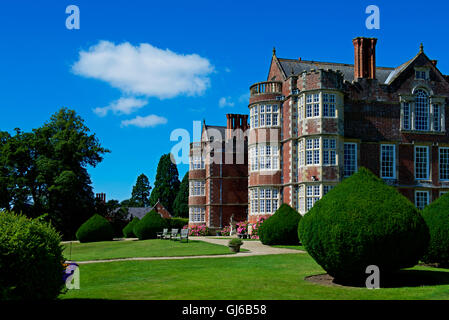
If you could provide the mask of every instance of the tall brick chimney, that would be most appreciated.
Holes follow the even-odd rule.
[[[377,38],[356,37],[358,38],[353,39],[354,51],[354,78],[355,80],[359,78],[376,79],[376,75],[375,48],[377,42]]]
[[[248,115],[242,114],[226,114],[227,120],[227,130],[226,130],[228,140],[232,135],[232,130],[235,129],[241,129],[244,133],[248,128]]]

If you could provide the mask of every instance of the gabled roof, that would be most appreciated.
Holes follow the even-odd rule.
[[[207,130],[211,129],[218,130],[222,138],[222,140],[224,140],[226,136],[226,131],[227,127],[225,126],[218,126],[206,125],[204,121],[203,126],[203,130],[202,135],[205,130],[206,132],[206,136],[207,140],[209,140],[209,136],[207,134],[208,131]]]
[[[294,75],[298,75],[305,71],[309,71],[312,69],[323,69],[325,70],[330,69],[334,71],[339,71],[343,74],[344,80],[350,81],[350,82],[354,80],[354,65],[350,64],[336,63],[328,62],[324,62],[301,60],[277,58],[284,74],[287,78],[293,71]],[[387,67],[376,67],[376,77],[380,83],[384,83],[389,76],[395,69]]]

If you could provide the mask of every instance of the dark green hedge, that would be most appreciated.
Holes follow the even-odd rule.
[[[319,201],[313,207],[301,220],[298,227],[299,237],[309,254],[332,276],[339,282],[354,282],[364,281],[367,276],[365,272],[368,265],[377,265],[380,269],[381,274],[388,274],[399,269],[416,265],[427,247],[429,239],[429,231],[421,215],[414,205],[394,188],[389,186],[365,168],[361,168],[358,172],[344,180]]]
[[[157,238],[157,232],[161,232],[163,228],[167,228],[167,222],[154,210],[152,210],[143,217],[134,227],[134,233],[140,240],[149,239],[153,239]]]
[[[422,259],[425,263],[437,263],[442,266],[449,267],[449,194],[445,194],[426,207],[422,212],[423,217],[429,229],[430,235],[430,241],[427,250]]]
[[[139,224],[140,219],[136,217],[134,217],[123,229],[123,236],[126,238],[134,238],[136,237],[134,233],[134,227],[138,222]]]
[[[299,244],[298,233],[298,224],[302,216],[294,209],[287,204],[283,203],[273,215],[263,222],[258,231],[261,242],[266,245],[295,245]]]
[[[64,263],[63,250],[60,244],[62,238],[51,225],[38,219],[31,220],[23,216],[0,211],[0,301],[9,300],[48,300],[57,298],[64,288],[64,284],[62,278],[64,270],[62,263]]]
[[[107,219],[97,214],[95,214],[84,223],[80,227],[76,233],[76,238],[82,243],[86,242],[107,241],[112,241],[114,232],[111,225]]]
[[[166,219],[168,229],[169,228],[173,228],[182,229],[184,226],[189,224],[189,220],[188,218],[184,218],[174,217],[176,218],[172,218]]]

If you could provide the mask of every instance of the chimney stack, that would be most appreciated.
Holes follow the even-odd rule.
[[[99,202],[100,201],[104,203],[106,203],[106,194],[104,193],[98,193],[96,194],[96,198]]]
[[[354,51],[354,80],[361,78],[372,79],[376,79],[376,72],[375,51],[375,47],[377,42],[377,38],[356,37],[358,38],[353,39]]]
[[[237,129],[241,129],[244,133],[248,128],[248,115],[240,114],[226,114],[227,120],[227,139],[228,139],[233,136],[232,135],[232,130]]]

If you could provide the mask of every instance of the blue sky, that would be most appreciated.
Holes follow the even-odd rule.
[[[449,5],[447,1],[337,1],[148,1],[128,0],[98,1],[3,1],[0,5],[0,32],[1,36],[0,65],[0,130],[11,131],[16,127],[27,130],[40,126],[61,107],[73,108],[82,117],[104,146],[112,151],[96,168],[89,168],[95,192],[105,192],[108,199],[128,199],[138,174],[145,173],[153,184],[159,158],[176,144],[169,136],[174,129],[183,128],[192,133],[193,120],[216,125],[226,125],[225,113],[247,113],[248,93],[250,84],[266,79],[273,47],[276,47],[278,57],[332,62],[353,63],[352,38],[359,36],[377,37],[377,65],[395,67],[413,57],[418,51],[421,41],[429,58],[438,60],[438,67],[445,74],[449,74],[449,50],[447,16]],[[380,30],[367,30],[365,8],[372,3],[380,8]],[[80,8],[80,30],[68,30],[65,25],[67,6],[74,4]],[[178,167],[181,180],[189,167],[181,163]]]

